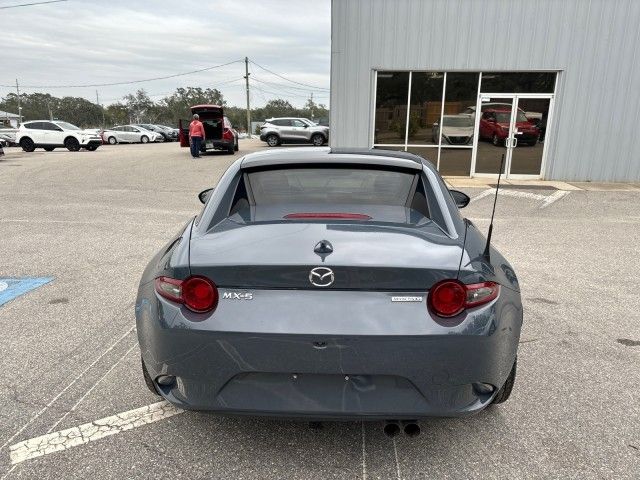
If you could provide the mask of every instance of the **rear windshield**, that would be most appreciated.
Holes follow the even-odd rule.
[[[403,206],[407,203],[416,174],[407,172],[375,169],[347,168],[290,168],[259,171],[255,171],[248,174],[249,183],[256,205],[292,203],[309,204],[353,204]]]

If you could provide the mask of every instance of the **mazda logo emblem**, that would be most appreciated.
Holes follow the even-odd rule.
[[[314,286],[321,287],[327,287],[333,284],[335,279],[334,272],[330,268],[324,267],[316,267],[311,270],[309,276],[309,280]]]

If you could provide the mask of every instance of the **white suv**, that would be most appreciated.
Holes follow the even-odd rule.
[[[78,151],[82,148],[90,151],[94,151],[102,144],[102,140],[97,134],[86,132],[78,127],[66,122],[60,121],[53,121],[41,120],[39,121],[28,121],[20,125],[16,135],[16,142],[25,152],[32,152],[37,148],[43,148],[47,151],[52,151],[56,148],[60,147],[64,147],[71,151]]]

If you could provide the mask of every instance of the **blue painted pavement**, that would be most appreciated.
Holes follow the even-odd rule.
[[[53,277],[40,277],[20,278],[0,277],[0,306],[16,298],[53,280]]]

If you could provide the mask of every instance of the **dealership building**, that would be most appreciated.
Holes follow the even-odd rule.
[[[640,181],[640,1],[630,0],[332,0],[331,89],[331,146],[393,149],[416,153],[432,161],[443,175],[480,177],[497,175],[503,153],[506,177],[515,179],[536,178],[572,181]]]

